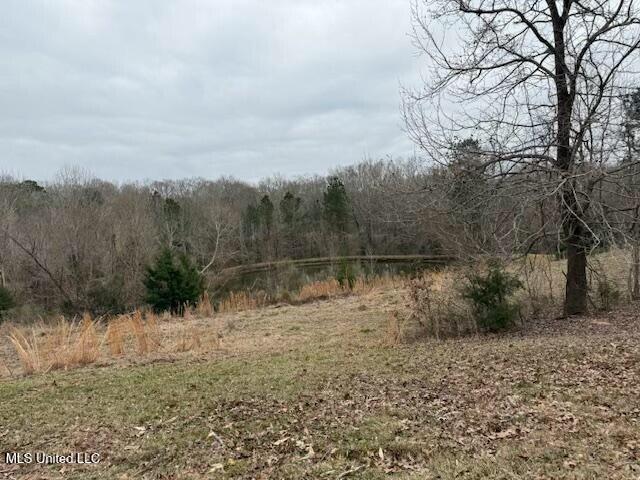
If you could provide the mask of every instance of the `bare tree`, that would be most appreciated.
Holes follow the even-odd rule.
[[[602,240],[594,224],[595,191],[608,176],[629,168],[629,163],[615,167],[616,159],[607,140],[611,124],[611,105],[628,73],[640,41],[638,12],[634,0],[443,0],[437,1],[417,0],[413,5],[415,45],[428,57],[430,70],[423,89],[405,92],[404,112],[407,128],[412,138],[433,161],[448,165],[451,151],[461,138],[474,137],[482,147],[476,153],[482,160],[477,168],[491,181],[492,188],[503,196],[519,195],[529,206],[554,201],[559,215],[559,232],[551,232],[545,225],[520,243],[530,245],[547,235],[556,233],[566,249],[567,271],[564,313],[570,315],[585,312],[587,305],[587,253]],[[523,218],[522,211],[513,213],[512,238],[519,238]]]

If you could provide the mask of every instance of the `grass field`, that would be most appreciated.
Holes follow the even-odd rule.
[[[191,351],[179,356],[158,356],[141,363],[128,359],[103,363],[72,371],[0,380],[0,452],[99,452],[102,459],[96,465],[8,465],[0,462],[0,478],[64,479],[345,478],[375,479],[532,478],[639,479],[640,471],[640,322],[634,309],[595,318],[537,322],[513,334],[439,342],[417,339],[395,346],[385,346],[388,313],[403,306],[401,291],[378,291],[298,306],[273,307],[217,317],[226,331],[220,348],[210,352]],[[211,320],[192,320],[204,334]]]

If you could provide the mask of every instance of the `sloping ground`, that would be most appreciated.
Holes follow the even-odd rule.
[[[633,310],[602,317],[531,325],[524,333],[447,342],[417,341],[398,347],[382,346],[387,314],[402,302],[395,292],[388,292],[293,307],[274,308],[224,318],[228,325],[223,351],[159,363],[124,367],[116,365],[0,382],[0,451],[63,453],[80,451],[101,453],[101,462],[95,465],[0,465],[0,478],[183,479],[222,478],[535,478],[640,478],[640,320]]]

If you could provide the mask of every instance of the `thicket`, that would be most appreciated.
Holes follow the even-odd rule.
[[[514,295],[525,286],[517,274],[509,272],[499,263],[490,262],[485,267],[464,267],[448,268],[441,271],[425,273],[409,282],[409,307],[410,317],[418,321],[422,331],[428,335],[439,339],[449,337],[463,336],[469,334],[504,331],[514,325],[518,319],[522,303]]]

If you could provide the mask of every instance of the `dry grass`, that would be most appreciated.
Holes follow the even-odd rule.
[[[346,294],[347,290],[343,289],[337,280],[333,279],[326,280],[313,282],[303,286],[298,294],[295,298],[298,302],[303,303],[315,300],[331,298]]]
[[[140,310],[136,310],[129,318],[130,330],[133,336],[136,353],[141,356],[160,350],[162,343],[157,316],[152,312],[147,312],[144,316]]]
[[[399,275],[377,275],[379,276],[365,277],[359,277],[357,278],[352,290],[356,294],[361,295],[373,292],[379,290],[405,288],[407,280],[405,276]]]
[[[280,306],[215,318],[237,321],[232,340],[253,339],[255,349],[234,349],[232,354],[207,357],[198,352],[197,361],[161,362],[130,368],[103,368],[0,382],[0,442],[9,452],[22,449],[63,451],[73,445],[103,453],[100,464],[66,466],[26,464],[13,467],[10,477],[43,479],[180,478],[205,479],[210,478],[509,479],[637,479],[640,471],[637,380],[640,374],[639,314],[637,307],[598,317],[532,322],[524,332],[442,342],[428,341],[381,349],[378,332],[383,332],[390,312],[403,309],[399,292],[381,291],[362,297],[353,295],[297,306]],[[211,335],[210,323],[196,319],[188,324],[177,318],[162,328],[197,327],[202,334]],[[97,400],[87,402],[87,391]]]
[[[89,313],[85,313],[79,327],[79,331],[76,338],[76,341],[72,343],[73,347],[70,352],[67,364],[65,368],[76,365],[85,365],[93,363],[98,359],[100,352],[100,343],[96,329],[96,323]]]
[[[425,333],[438,339],[445,337],[455,337],[478,332],[478,327],[474,319],[468,302],[463,298],[459,286],[465,283],[468,269],[456,266],[451,266],[438,271],[427,272],[409,282],[408,308],[410,312],[410,318],[417,320]],[[508,271],[517,275],[524,286],[513,295],[520,309],[520,321],[527,321],[533,318],[544,318],[558,315],[562,308],[566,277],[566,261],[557,259],[550,255],[533,254],[511,261],[507,267]],[[588,273],[590,306],[592,310],[610,310],[622,301],[631,299],[631,292],[627,281],[631,265],[631,252],[623,249],[613,249],[609,251],[589,257],[589,269]],[[475,270],[484,268],[483,264],[473,266]]]
[[[0,373],[1,371],[0,377],[4,375],[5,376],[13,377],[13,373],[4,360],[0,359],[0,369],[1,367]]]
[[[566,276],[566,261],[556,259],[550,255],[527,255],[526,257],[513,261],[509,269],[518,274],[524,285],[524,289],[519,292],[516,297],[523,307],[523,312],[526,317],[534,316],[539,317],[548,315],[562,307],[564,295]],[[627,249],[616,248],[589,257],[588,283],[589,289],[590,305],[593,310],[609,309],[622,300],[631,300],[631,288],[629,281],[632,264],[631,251]]]
[[[240,292],[231,292],[228,297],[221,302],[218,307],[218,313],[232,313],[249,310],[253,310],[265,307],[269,302],[269,296],[264,292],[259,292],[252,294],[242,291]]]
[[[402,342],[404,333],[402,323],[403,323],[399,314],[397,311],[392,311],[394,312],[389,313],[387,317],[385,334],[382,342],[388,346],[394,346],[398,345]]]
[[[132,314],[119,316],[110,320],[105,327],[100,325],[86,313],[77,324],[61,316],[53,325],[46,325],[42,322],[30,328],[10,328],[6,337],[12,350],[8,353],[16,359],[24,374],[45,373],[52,370],[75,368],[95,363],[100,359],[131,359],[144,358],[157,353],[185,352],[193,350],[202,351],[204,346],[211,350],[219,349],[222,333],[218,323],[201,325],[197,329],[194,325],[195,318],[188,321],[172,319],[168,324],[173,325],[170,336],[178,338],[179,347],[175,348],[170,341],[164,349],[165,340],[159,318],[155,313],[136,310]],[[7,363],[0,359],[7,367],[0,370],[0,376],[12,375]],[[201,340],[210,336],[211,340],[205,343]]]
[[[41,356],[35,333],[32,331],[30,335],[28,335],[16,328],[9,336],[9,339],[13,346],[20,362],[23,370],[25,374],[30,374],[47,371],[49,369],[44,366],[42,355]]]
[[[147,311],[145,314],[145,324],[147,339],[149,346],[150,351],[159,351],[162,347],[162,339],[158,316],[152,311]]]
[[[33,327],[28,333],[19,329],[13,329],[9,337],[20,362],[24,373],[28,374],[45,372],[58,369],[68,369],[93,363],[99,358],[101,342],[96,329],[96,323],[89,314],[85,314],[78,324],[70,322],[61,317],[56,325],[48,330],[45,326]]]
[[[339,297],[351,294],[364,295],[378,290],[403,288],[407,279],[402,276],[391,276],[384,275],[369,277],[357,277],[352,289],[341,286],[337,280],[332,278],[324,280],[311,282],[303,286],[298,293],[292,296],[287,296],[285,303],[298,304]],[[259,309],[263,309],[270,304],[278,303],[281,299],[277,296],[273,298],[262,291],[252,293],[244,291],[231,292],[228,297],[221,302],[218,307],[218,313],[234,313]],[[201,316],[212,316],[209,314]]]
[[[195,312],[198,317],[203,318],[209,318],[213,316],[214,312],[213,306],[209,297],[209,296],[206,290],[199,300],[196,307]]]
[[[201,341],[202,334],[201,330],[191,325],[190,327],[182,329],[179,334],[174,347],[174,352],[183,353],[189,351],[196,351],[202,349],[202,339]]]
[[[142,317],[142,313],[137,309],[129,318],[129,322],[131,330],[133,334],[135,341],[136,350],[139,355],[145,355],[150,351],[149,347],[149,343],[147,339],[147,334],[144,322]]]
[[[123,316],[110,320],[105,333],[105,340],[110,353],[114,357],[118,357],[124,355],[125,339],[127,332],[127,326],[128,318]]]
[[[297,307],[281,305],[268,306],[270,300],[263,292],[253,295],[243,292],[231,294],[220,306],[220,312],[213,314],[210,299],[204,295],[192,313],[193,317],[176,319],[167,313],[160,315],[138,312],[112,319],[103,326],[88,317],[77,323],[61,318],[55,325],[13,328],[6,324],[0,343],[0,361],[4,360],[6,368],[0,367],[0,375],[6,376],[10,372],[39,373],[57,369],[69,369],[99,361],[133,363],[153,357],[163,358],[192,350],[202,356],[224,352],[244,353],[256,351],[277,351],[294,346],[303,341],[324,342],[328,328],[323,321],[318,325],[310,325],[307,320],[320,311],[329,318],[344,318],[344,323],[336,326],[342,334],[352,337],[351,315],[360,315],[360,311],[346,312],[343,305],[353,304],[364,313],[373,305],[381,315],[379,324],[367,326],[365,330],[379,333],[371,336],[358,337],[361,342],[373,341],[379,347],[381,336],[389,346],[404,342],[425,331],[425,324],[435,337],[456,336],[475,329],[472,319],[457,293],[461,278],[459,269],[447,268],[436,272],[426,272],[422,278],[422,316],[413,317],[414,322],[409,322],[411,306],[404,303],[405,294],[412,295],[412,289],[402,277],[387,276],[357,279],[352,291],[342,289],[334,279],[307,285],[289,300]],[[519,274],[526,287],[517,294],[526,317],[546,318],[558,314],[563,295],[565,263],[544,255],[531,255],[510,264],[509,269]],[[630,255],[623,251],[614,251],[591,258],[594,269],[590,276],[593,292],[604,275],[609,282],[614,279],[624,298]],[[389,298],[390,304],[383,308],[376,298]],[[335,299],[329,303],[314,303],[323,299]],[[602,300],[594,294],[593,301],[597,305]],[[367,299],[363,302],[357,299],[361,296]],[[397,310],[397,316],[387,316]]]

